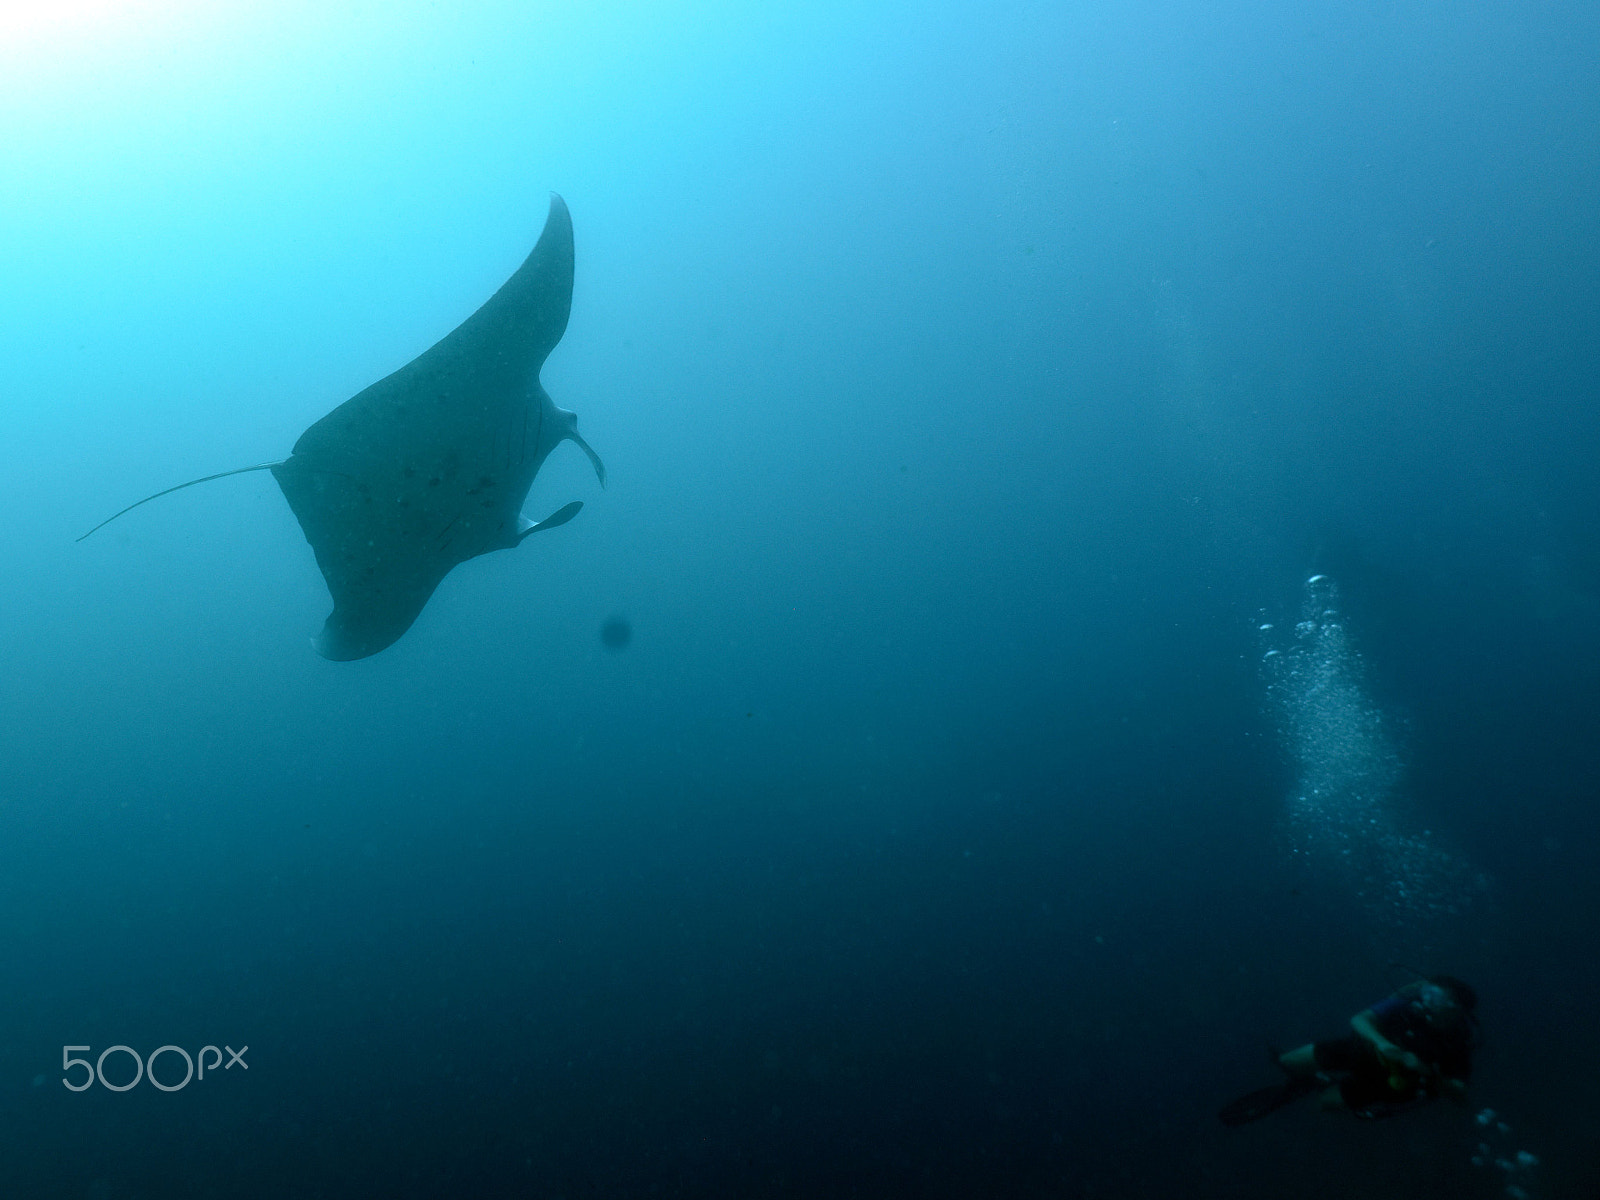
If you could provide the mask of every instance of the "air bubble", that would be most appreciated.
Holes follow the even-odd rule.
[[[1273,644],[1274,628],[1264,621],[1259,627],[1264,643],[1260,668],[1284,746],[1296,765],[1300,782],[1289,803],[1286,824],[1291,853],[1321,863],[1330,874],[1343,877],[1368,913],[1385,925],[1415,931],[1420,920],[1457,914],[1480,884],[1481,876],[1436,844],[1430,831],[1417,835],[1406,832],[1393,817],[1391,802],[1402,782],[1401,759],[1383,715],[1371,699],[1361,658],[1349,641],[1333,580],[1319,573],[1308,579],[1304,611],[1292,634]]]

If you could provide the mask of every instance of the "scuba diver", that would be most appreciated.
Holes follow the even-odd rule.
[[[1255,1121],[1310,1093],[1320,1090],[1322,1108],[1371,1119],[1389,1116],[1437,1097],[1463,1098],[1471,1071],[1471,1057],[1477,1043],[1476,994],[1466,982],[1448,975],[1435,975],[1410,983],[1350,1019],[1351,1034],[1341,1038],[1310,1043],[1284,1053],[1271,1050],[1272,1061],[1289,1077],[1284,1083],[1252,1092],[1225,1106],[1218,1114],[1225,1125],[1236,1126]]]

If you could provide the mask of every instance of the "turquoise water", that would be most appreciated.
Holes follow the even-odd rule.
[[[1500,1149],[1538,1154],[1533,1196],[1587,1195],[1596,1178],[1591,1020],[1600,571],[1595,513],[1597,12],[1578,4],[616,4],[81,3],[0,7],[0,411],[6,419],[0,689],[0,1191],[27,1196],[1496,1196],[1506,1181],[1471,1165],[1484,1104],[1512,1125]],[[73,541],[122,506],[184,480],[285,457],[304,429],[453,330],[517,268],[541,231],[552,190],[571,206],[577,253],[571,319],[541,378],[607,464],[604,488],[578,448],[559,446],[531,487],[530,517],[583,500],[570,524],[455,568],[398,643],[360,662],[326,662],[310,646],[331,604],[305,535],[267,472],[178,491]],[[1263,1082],[1264,1047],[1330,1034],[1397,983],[1394,961],[1471,978],[1485,1014],[1473,1105],[1362,1126],[1298,1111],[1227,1132],[1216,1106]],[[164,1045],[208,1068],[173,1092],[141,1074]],[[175,1085],[184,1059],[166,1050],[152,1072]]]

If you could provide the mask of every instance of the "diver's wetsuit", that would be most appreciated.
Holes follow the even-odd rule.
[[[1469,1008],[1463,1008],[1432,979],[1405,986],[1351,1020],[1354,1028],[1368,1031],[1315,1043],[1286,1055],[1272,1051],[1273,1061],[1290,1076],[1286,1082],[1249,1092],[1219,1109],[1220,1120],[1229,1127],[1252,1123],[1306,1096],[1336,1085],[1341,1106],[1360,1118],[1371,1119],[1388,1116],[1440,1094],[1460,1094],[1469,1077],[1476,1030]],[[1373,1036],[1415,1056],[1423,1067],[1419,1073],[1382,1058],[1372,1040]]]
[[[1391,1042],[1417,1056],[1430,1070],[1423,1077],[1404,1070],[1393,1071],[1369,1041],[1354,1034],[1313,1044],[1318,1069],[1346,1075],[1338,1086],[1345,1106],[1357,1115],[1370,1118],[1388,1115],[1436,1093],[1436,1075],[1466,1083],[1470,1075],[1473,1032],[1470,1019],[1458,1007],[1430,1008],[1424,1000],[1423,985],[1411,984],[1370,1007],[1373,1025]]]

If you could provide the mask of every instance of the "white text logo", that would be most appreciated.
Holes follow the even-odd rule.
[[[228,1059],[224,1066],[222,1052],[216,1045],[205,1045],[194,1058],[182,1047],[170,1044],[159,1047],[144,1060],[130,1046],[119,1044],[105,1048],[92,1064],[88,1058],[72,1057],[75,1051],[90,1052],[88,1044],[63,1046],[63,1085],[73,1092],[87,1091],[96,1081],[113,1092],[128,1092],[144,1078],[164,1093],[180,1090],[193,1079],[203,1080],[208,1069],[215,1072],[218,1067],[228,1070],[236,1066],[249,1070],[243,1056],[249,1050],[247,1045],[236,1051],[225,1045]],[[184,1075],[176,1082],[164,1082],[157,1077],[156,1064],[163,1055],[180,1057],[184,1065]],[[132,1059],[132,1077],[125,1082],[114,1082],[106,1077],[105,1068],[108,1058],[112,1058],[114,1077],[126,1076],[127,1067],[111,1056],[120,1054]],[[73,1082],[71,1071],[80,1065],[86,1072],[81,1082]],[[176,1073],[176,1064],[168,1061],[161,1070],[170,1078]]]

